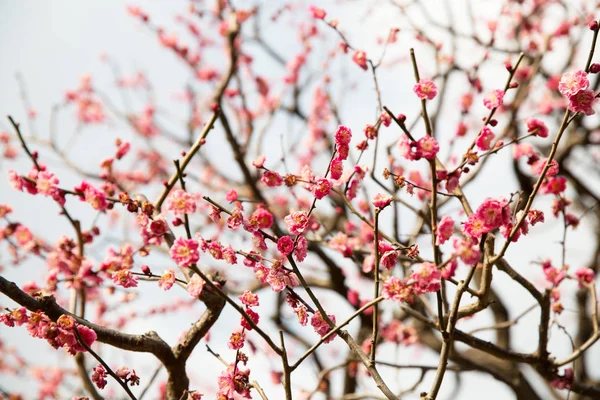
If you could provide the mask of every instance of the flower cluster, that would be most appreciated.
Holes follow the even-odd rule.
[[[85,326],[78,324],[74,318],[68,315],[62,314],[55,323],[42,312],[33,312],[28,315],[26,308],[19,308],[0,315],[0,321],[9,327],[19,326],[26,324],[27,331],[33,337],[45,339],[54,349],[65,348],[70,354],[74,355],[78,352],[84,352],[88,350],[78,341],[78,335],[84,344],[89,347],[95,342],[97,337],[95,332],[91,329]]]
[[[433,263],[425,262],[417,267],[407,278],[403,279],[393,276],[389,278],[384,282],[382,295],[387,299],[396,301],[412,303],[414,301],[414,297],[426,293],[430,293],[437,292],[440,288],[442,273]]]
[[[558,89],[563,96],[568,99],[568,110],[575,112],[581,112],[587,115],[592,115],[596,113],[593,107],[597,99],[593,90],[588,89],[590,85],[586,72],[579,70],[572,72],[566,73],[562,76],[558,85]]]

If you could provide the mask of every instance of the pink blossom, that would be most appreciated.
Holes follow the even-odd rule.
[[[324,19],[326,15],[326,11],[313,5],[310,5],[309,8],[308,8],[314,18],[319,19]]]
[[[321,178],[316,181],[316,182],[313,187],[313,192],[314,196],[318,199],[322,199],[322,198],[327,196],[331,192],[332,186],[331,182],[327,179],[325,178]]]
[[[231,335],[227,345],[232,350],[237,350],[241,349],[244,345],[245,340],[246,336],[244,331],[242,330],[243,331],[233,332]]]
[[[483,219],[478,213],[472,213],[464,224],[463,228],[463,232],[468,236],[472,238],[477,239],[481,237],[485,233],[489,232],[489,229],[487,228]]]
[[[160,279],[159,278],[158,284],[160,288],[166,291],[170,289],[173,285],[175,281],[175,274],[173,269],[167,269],[163,274]]]
[[[232,364],[218,377],[218,385],[217,398],[219,399],[223,398],[227,400],[233,400],[236,393],[247,399],[251,398],[250,392],[249,377],[250,370],[244,370]]]
[[[579,288],[584,287],[584,284],[590,284],[594,282],[595,278],[595,273],[592,269],[585,267],[581,267],[575,271],[575,275],[579,282]]]
[[[477,243],[470,240],[467,240],[455,238],[453,244],[455,251],[455,253],[465,264],[470,265],[476,264],[479,260],[481,256],[481,252]]]
[[[188,282],[186,286],[187,291],[190,296],[194,298],[198,298],[201,294],[203,290],[205,283],[203,279],[197,274],[193,274]]]
[[[261,155],[257,157],[257,159],[252,162],[252,165],[257,168],[263,168],[266,160],[266,156],[265,155]]]
[[[323,338],[331,329],[330,327],[323,317],[320,311],[316,311],[313,315],[311,319],[311,325],[317,334],[318,333]],[[326,339],[323,343],[329,343],[334,339],[336,335],[332,335]],[[329,319],[335,324],[336,323],[336,319],[334,315],[328,314]]]
[[[591,90],[581,90],[569,97],[568,110],[575,112],[582,112],[587,115],[594,115],[595,111],[593,108],[594,104],[597,100],[593,91]]]
[[[497,89],[493,90],[487,94],[485,96],[483,100],[484,106],[490,110],[497,108],[502,105],[505,92],[501,90]]]
[[[434,137],[428,135],[423,137],[417,141],[417,145],[418,151],[419,156],[430,160],[434,160],[439,150],[439,145],[437,141]]]
[[[172,259],[176,262],[178,266],[183,267],[187,267],[195,263],[199,260],[199,254],[198,250],[199,244],[196,240],[192,239],[185,239],[180,237],[175,240],[169,252]]]
[[[543,170],[546,166],[547,162],[547,159],[539,159],[533,163],[531,169],[533,174],[538,175],[538,176],[542,174]],[[546,173],[546,177],[549,177],[557,175],[559,171],[559,167],[557,161],[553,159]]]
[[[261,182],[265,184],[270,187],[274,187],[281,186],[283,183],[283,177],[279,174],[277,172],[271,171],[265,171],[262,178],[261,177]]]
[[[536,137],[537,136],[543,138],[549,137],[548,136],[549,131],[548,129],[544,122],[538,119],[534,118],[528,118],[526,121],[527,128],[529,133],[534,133]]]
[[[487,231],[488,232],[498,227],[503,224],[508,223],[510,219],[510,211],[508,207],[508,201],[503,198],[498,199],[486,198],[482,204],[478,208],[476,213],[482,220]]]
[[[357,51],[353,54],[352,59],[356,64],[364,70],[366,71],[368,68],[367,61],[367,57],[366,52],[357,50]]]
[[[346,127],[347,126],[340,125],[337,129],[335,135],[335,140],[336,146],[347,145],[349,145],[352,137],[352,133],[350,128]]]
[[[273,222],[273,215],[264,207],[258,207],[253,213],[250,218],[250,222],[254,223],[254,221],[259,229],[268,229],[272,226]]]
[[[569,98],[577,93],[577,92],[588,89],[589,85],[589,81],[585,72],[580,70],[573,72],[565,73],[561,78],[558,85],[558,89],[563,96]]]
[[[380,116],[380,120],[382,124],[386,127],[389,127],[391,124],[392,119],[390,115],[385,111],[383,111]]]
[[[435,292],[440,290],[441,277],[441,271],[432,263],[428,262],[424,262],[410,275],[410,279],[415,285],[415,290],[419,293],[424,293]]]
[[[560,194],[566,190],[566,177],[548,177],[544,182],[540,188],[540,194]]]
[[[491,147],[491,142],[494,138],[495,136],[491,129],[487,126],[486,126],[484,127],[483,127],[476,141],[476,145],[480,150],[485,151],[489,150]]]
[[[54,174],[47,171],[41,171],[37,174],[36,181],[36,188],[39,193],[46,196],[52,196],[56,193],[57,187],[59,180]]]
[[[94,384],[100,389],[102,389],[106,386],[107,382],[107,373],[105,369],[100,364],[93,369],[93,373],[91,379]]]
[[[413,90],[418,97],[423,100],[424,99],[433,100],[437,94],[437,88],[433,81],[429,79],[422,79],[414,86]]]
[[[112,274],[112,279],[114,283],[125,288],[137,287],[138,281],[137,276],[133,275],[130,270],[121,270],[116,272]]]
[[[278,251],[284,256],[288,255],[293,251],[294,245],[293,239],[289,236],[284,236],[280,238],[279,237],[277,244]]]
[[[288,215],[283,219],[286,224],[288,229],[291,234],[296,235],[303,233],[307,227],[308,221],[307,212],[296,211]]]
[[[244,306],[249,307],[259,306],[259,300],[258,295],[257,295],[253,293],[249,290],[245,290],[243,294],[238,297]]]
[[[451,236],[453,232],[454,226],[454,221],[451,217],[446,215],[440,221],[437,227],[436,232],[436,244],[441,245],[445,243]]]
[[[108,204],[105,193],[97,189],[87,182],[83,180],[80,185],[75,187],[74,191],[80,194],[82,201],[85,201],[91,205],[95,209],[101,211],[105,210],[108,206]]]
[[[330,175],[332,179],[336,180],[341,178],[343,174],[343,161],[340,157],[336,157],[332,160],[330,168]]]
[[[308,247],[308,243],[307,239],[303,236],[298,236],[296,246],[294,250],[294,255],[297,261],[300,262],[304,261],[307,255]]]
[[[125,156],[130,150],[131,146],[129,142],[128,141],[124,141],[119,144],[116,152],[115,157],[119,160]]]
[[[258,313],[254,312],[252,309],[248,308],[245,311],[245,312],[252,322],[256,325],[258,324],[260,318]],[[253,328],[243,316],[242,315],[240,323],[242,327],[248,330],[253,330]]]
[[[414,301],[415,292],[412,286],[406,284],[402,279],[392,276],[383,283],[383,287],[382,294],[384,298],[389,299],[395,301],[411,303]]]
[[[236,190],[233,189],[229,191],[226,196],[226,200],[229,202],[233,202],[237,200],[238,199],[238,195]]]
[[[176,216],[182,216],[185,214],[191,214],[195,212],[197,207],[196,202],[196,196],[181,189],[177,189],[170,192],[165,204],[168,210],[172,211]]]
[[[399,252],[395,250],[391,250],[384,252],[381,257],[380,262],[383,267],[389,270],[393,269],[399,256]]]
[[[538,223],[543,223],[544,221],[544,214],[542,211],[535,209],[531,209],[528,211],[527,218],[528,220],[531,225],[534,226]]]
[[[392,203],[393,197],[391,196],[380,193],[377,193],[373,198],[372,202],[375,207],[379,209],[382,209],[386,207]]]

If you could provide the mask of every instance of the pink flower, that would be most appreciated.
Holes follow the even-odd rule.
[[[229,191],[226,196],[226,200],[229,202],[233,202],[237,200],[238,199],[238,195],[236,191],[233,189]]]
[[[367,62],[367,56],[365,52],[363,51],[358,51],[358,50],[353,54],[352,59],[356,64],[364,70],[366,71],[368,69]]]
[[[498,199],[486,198],[477,210],[476,214],[481,218],[487,231],[488,232],[500,226],[500,225],[508,223],[510,219],[510,211],[508,207],[508,201],[503,198]]]
[[[326,11],[313,5],[310,5],[309,8],[308,8],[314,18],[319,19],[324,19],[326,15]]]
[[[485,151],[489,150],[491,147],[491,142],[494,138],[495,136],[494,134],[488,126],[484,126],[486,127],[483,127],[476,141],[476,145],[480,150]]]
[[[266,156],[265,155],[261,155],[257,157],[257,159],[252,162],[252,165],[257,168],[263,168],[266,160]]]
[[[435,138],[431,136],[425,136],[418,140],[417,143],[418,152],[419,156],[423,157],[429,160],[433,160],[436,156],[439,150],[439,145]]]
[[[237,331],[239,332],[234,332],[232,333],[228,342],[228,347],[232,350],[237,350],[241,349],[244,345],[245,340],[246,336],[244,331]]]
[[[544,221],[544,214],[542,211],[535,209],[530,209],[527,215],[527,218],[529,222],[532,226],[534,226],[538,223],[543,223]]]
[[[173,285],[175,281],[175,274],[173,269],[167,269],[163,274],[160,279],[159,278],[158,284],[160,288],[166,291],[170,289]]]
[[[574,112],[582,112],[587,115],[591,115],[595,114],[595,109],[594,111],[593,106],[597,99],[594,94],[593,90],[581,90],[569,97],[568,109]]]
[[[283,183],[283,177],[281,177],[281,175],[276,172],[272,171],[265,171],[262,178],[261,177],[261,182],[265,184],[270,187],[274,187],[281,186]]]
[[[414,86],[413,90],[418,97],[423,100],[424,99],[433,100],[437,93],[437,88],[433,81],[429,79],[422,79]]]
[[[536,136],[544,138],[548,137],[549,130],[548,129],[544,122],[538,119],[534,118],[528,118],[526,121],[527,128],[529,133],[534,133],[535,135]]]
[[[372,202],[375,207],[379,209],[382,209],[386,207],[392,203],[393,197],[391,196],[380,193],[377,193],[373,198]]]
[[[244,370],[233,364],[231,364],[220,376],[218,379],[218,385],[217,398],[220,399],[233,400],[235,397],[235,392],[245,398],[250,399],[251,397],[250,393],[249,376],[250,371],[248,369]]]
[[[407,285],[404,281],[397,277],[392,276],[383,283],[383,287],[382,294],[385,298],[395,301],[411,303],[414,301],[415,292],[411,285]]]
[[[186,286],[189,295],[194,298],[198,298],[201,294],[203,290],[205,283],[203,279],[197,274],[193,274]]]
[[[57,189],[57,185],[59,184],[59,180],[54,174],[47,171],[41,171],[37,174],[36,181],[36,188],[39,193],[46,196],[52,196],[56,193]]]
[[[385,111],[381,113],[380,118],[381,123],[386,127],[389,127],[391,124],[392,119],[390,115]]]
[[[307,239],[303,236],[298,236],[296,246],[294,250],[294,255],[297,261],[301,262],[306,258],[308,249],[308,243]]]
[[[585,267],[581,267],[583,268],[580,268],[575,271],[575,275],[579,282],[579,286],[580,288],[584,287],[584,284],[590,284],[594,282],[595,278],[595,273],[592,269]]]
[[[181,189],[176,189],[171,192],[168,197],[165,204],[168,210],[172,211],[176,216],[182,216],[185,214],[191,214],[195,212],[197,207],[196,202],[196,196]]]
[[[95,209],[101,211],[105,210],[108,206],[108,204],[105,193],[97,189],[87,182],[83,180],[80,185],[75,187],[74,191],[81,195],[81,201],[85,201],[91,205]]]
[[[116,284],[125,288],[137,287],[138,282],[137,276],[133,275],[130,270],[122,270],[115,272],[112,276],[112,281]]]
[[[454,220],[449,216],[444,216],[440,221],[437,227],[436,232],[436,244],[441,245],[445,243],[451,236],[453,232],[454,226]]]
[[[415,283],[415,290],[419,293],[424,293],[435,292],[440,290],[441,277],[441,272],[433,263],[423,262],[410,276],[410,280]]]
[[[389,270],[393,269],[399,256],[399,252],[395,250],[391,250],[384,252],[381,257],[380,262],[382,266]]]
[[[107,373],[105,369],[99,364],[98,366],[93,369],[93,373],[91,379],[94,384],[100,389],[102,389],[106,386],[107,382]]]
[[[464,224],[463,228],[463,232],[470,237],[476,239],[480,238],[485,233],[489,232],[489,229],[487,228],[483,219],[478,213],[472,213]]]
[[[254,294],[250,291],[246,290],[243,294],[238,297],[242,304],[246,306],[247,307],[259,306],[259,300],[258,295]]]
[[[318,333],[323,338],[331,329],[330,327],[321,314],[320,311],[314,313],[311,319],[311,325],[317,334]],[[336,319],[334,315],[328,314],[329,319],[335,324],[336,323]],[[334,339],[336,335],[332,335],[323,342],[328,343]]]
[[[288,215],[283,219],[286,224],[288,229],[291,234],[296,235],[303,233],[307,226],[308,222],[307,212],[296,211]]]
[[[585,72],[580,70],[573,72],[565,73],[561,78],[558,85],[558,89],[562,95],[568,98],[574,95],[579,91],[588,89],[589,85],[589,81]]]
[[[117,151],[115,156],[118,160],[124,157],[130,150],[131,146],[129,142],[128,141],[124,141],[119,144],[117,148]]]
[[[244,311],[250,319],[250,320],[254,322],[255,325],[257,325],[260,319],[259,314],[248,308]],[[241,322],[240,322],[242,327],[248,330],[253,330],[253,327],[248,323],[244,317],[241,317]]]
[[[560,194],[566,190],[566,177],[548,177],[545,181],[540,188],[540,194]]]
[[[340,158],[336,156],[332,161],[331,163],[330,170],[330,175],[332,179],[336,180],[341,178],[343,174],[343,159]]]
[[[459,239],[455,238],[453,244],[455,251],[455,253],[465,264],[470,265],[476,264],[479,260],[481,256],[481,252],[477,243],[469,240]]]
[[[196,240],[192,239],[185,239],[180,237],[175,240],[169,252],[172,259],[176,262],[178,266],[183,267],[187,267],[192,264],[196,263],[199,259],[199,254],[198,250],[199,244]]]
[[[313,192],[314,196],[318,199],[322,199],[322,198],[327,196],[331,192],[332,186],[331,182],[327,179],[325,178],[322,178],[318,179],[313,187]]]
[[[252,214],[250,218],[251,223],[256,225],[259,229],[267,229],[271,227],[273,223],[273,216],[267,209],[263,207],[258,207]]]
[[[9,182],[13,188],[14,189],[19,191],[23,191],[23,182],[22,178],[18,175],[16,171],[9,169],[8,172],[8,176]]]
[[[294,247],[294,243],[291,237],[289,236],[284,236],[278,239],[277,246],[278,250],[283,256],[287,256],[288,255],[292,252]]]
[[[352,133],[350,128],[346,127],[347,126],[340,125],[337,129],[335,135],[335,140],[336,146],[347,145],[349,145],[352,137]]]
[[[493,90],[487,94],[486,95],[483,100],[484,106],[490,110],[497,108],[502,105],[505,92],[501,90],[497,89]]]

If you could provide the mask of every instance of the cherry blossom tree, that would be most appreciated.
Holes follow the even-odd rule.
[[[379,0],[358,5],[348,1],[307,4],[297,1],[276,3],[226,0],[196,1],[173,11],[174,25],[162,26],[141,6],[126,6],[132,20],[188,71],[188,85],[172,89],[185,120],[165,112],[145,71],[126,71],[109,53],[101,56],[114,75],[114,87],[96,86],[96,77],[84,75],[77,86],[59,94],[46,124],[41,121],[24,82],[27,77],[18,77],[25,116],[18,119],[19,103],[0,127],[4,175],[14,190],[0,205],[2,329],[44,340],[65,360],[51,367],[22,355],[28,339],[0,341],[2,383],[25,373],[35,377],[37,398],[279,399],[462,398],[461,391],[483,377],[499,381],[517,399],[600,399],[597,342],[600,337],[596,276],[600,257],[598,109],[600,63],[595,63],[599,5],[592,1],[510,0],[500,2]],[[373,32],[345,22],[346,15],[360,12],[363,21],[376,21],[381,14],[394,15],[394,24]],[[111,136],[92,139],[86,151],[74,150],[73,138],[99,126],[115,127]],[[17,202],[34,196],[36,223],[25,223]],[[21,399],[33,394],[32,390],[0,387],[0,398]],[[177,322],[185,327],[174,341],[156,333]],[[574,237],[586,228],[587,262],[576,256],[582,246]],[[48,222],[57,218],[68,223],[68,229],[54,236]],[[285,49],[273,45],[273,34],[288,35]],[[57,122],[67,119],[77,128],[72,137]],[[91,167],[76,160],[82,156],[101,160]],[[43,280],[37,274],[12,274],[24,269],[42,271]],[[496,186],[506,177],[509,189]]]

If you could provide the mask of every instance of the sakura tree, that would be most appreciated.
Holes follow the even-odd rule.
[[[183,67],[185,84],[169,88],[170,96],[162,99],[147,71],[160,65],[128,68],[108,52],[100,56],[114,84],[97,85],[101,78],[87,74],[60,94],[44,121],[23,75],[17,76],[20,92],[0,129],[3,152],[2,168],[12,189],[1,194],[1,321],[0,398],[146,399],[319,399],[480,398],[491,384],[504,390],[499,399],[600,398],[599,323],[596,275],[600,258],[599,128],[595,110],[600,91],[599,66],[594,57],[599,28],[597,2],[552,0],[460,1],[381,0],[365,2],[269,2],[236,0],[192,1],[183,7],[174,4],[167,25],[142,6],[126,6],[132,22]],[[28,353],[28,347],[41,344],[51,363]],[[32,378],[36,385],[14,384]]]

